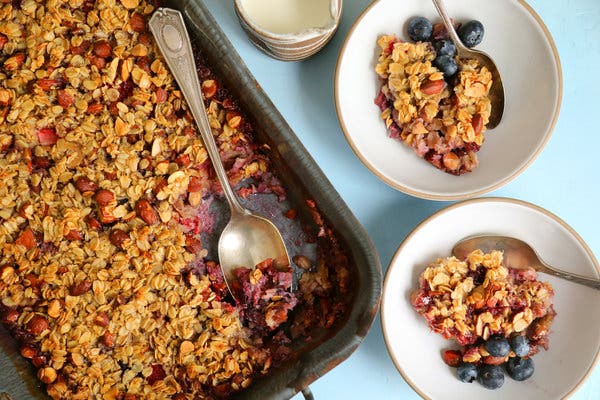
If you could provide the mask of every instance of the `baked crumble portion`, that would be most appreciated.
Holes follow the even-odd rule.
[[[494,335],[506,337],[517,334],[526,335],[531,345],[530,357],[542,348],[547,349],[551,324],[556,314],[553,308],[554,291],[550,283],[538,281],[536,271],[532,269],[515,269],[504,265],[502,251],[486,253],[476,250],[469,254],[465,260],[459,260],[455,257],[439,258],[428,266],[420,276],[418,288],[412,295],[411,302],[414,309],[423,316],[431,329],[445,338],[454,340],[463,347],[463,362],[478,362],[488,355],[480,345]]]
[[[377,42],[380,52],[375,70],[381,82],[381,88],[375,101],[379,107],[390,137],[401,141],[411,147],[417,155],[443,171],[456,175],[472,171],[478,163],[476,154],[484,140],[484,135],[491,111],[491,105],[488,95],[492,82],[492,76],[488,69],[479,65],[475,59],[463,60],[457,58],[459,70],[456,78],[449,85],[444,79],[443,73],[432,64],[437,55],[430,42],[401,42],[393,35],[381,35]]]
[[[176,399],[221,398],[249,386],[255,376],[267,374],[277,362],[292,354],[286,345],[318,326],[329,328],[345,313],[349,294],[348,260],[333,233],[318,216],[314,203],[308,202],[322,231],[314,235],[320,252],[314,267],[303,274],[295,312],[285,324],[274,326],[266,337],[241,322],[239,309],[228,296],[217,263],[210,259],[199,234],[211,230],[210,201],[221,191],[181,94],[156,48],[146,23],[156,6],[143,0],[26,0],[0,3],[0,231],[0,315],[19,344],[22,355],[34,364],[39,379],[53,399]],[[254,184],[241,186],[237,193],[245,198],[256,193],[271,193],[283,199],[286,191],[273,173],[266,149],[253,140],[252,126],[235,100],[201,59],[198,71],[210,123],[233,185],[251,179]]]

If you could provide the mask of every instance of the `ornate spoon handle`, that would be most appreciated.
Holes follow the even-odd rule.
[[[204,105],[189,36],[182,15],[179,11],[167,8],[160,8],[154,12],[149,22],[149,26],[159,47],[189,106],[202,138],[214,168],[232,212],[246,213],[245,209],[241,206],[230,185],[217,148],[208,119]]]
[[[595,289],[600,290],[600,281],[595,279],[588,278],[575,274],[562,271],[549,266],[542,263],[542,268],[540,271],[569,281],[587,286]]]

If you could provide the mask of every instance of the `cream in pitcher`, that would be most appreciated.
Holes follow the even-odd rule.
[[[323,28],[330,24],[332,19],[331,4],[330,0],[242,0],[241,2],[247,15],[255,24],[260,26],[264,29],[277,34],[296,33],[313,28]]]

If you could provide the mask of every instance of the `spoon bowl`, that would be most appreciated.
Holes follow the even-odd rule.
[[[494,129],[500,122],[503,115],[505,98],[503,84],[498,68],[492,59],[484,52],[468,48],[463,44],[458,35],[446,10],[442,0],[433,0],[434,5],[440,16],[446,28],[450,38],[454,44],[457,50],[457,56],[462,59],[474,59],[478,61],[479,65],[484,66],[489,70],[492,75],[492,85],[488,94],[491,104],[491,112],[487,126],[488,129]]]
[[[539,272],[548,274],[596,289],[600,290],[600,281],[574,274],[552,267],[542,260],[531,246],[522,240],[510,237],[491,235],[483,235],[469,237],[461,240],[452,248],[452,254],[459,259],[464,260],[468,254],[475,250],[479,249],[486,253],[495,250],[502,250],[505,264],[509,267],[519,269],[532,268]]]
[[[234,298],[238,299],[234,290],[234,270],[241,267],[252,269],[261,262],[270,258],[274,260],[274,266],[281,268],[290,266],[289,256],[283,239],[277,228],[269,220],[253,214],[241,205],[230,184],[219,153],[208,119],[202,96],[189,36],[181,13],[173,9],[160,8],[153,15],[149,22],[149,26],[164,57],[187,102],[198,128],[231,212],[231,217],[220,237],[218,247],[219,261],[227,287]]]
[[[271,221],[248,212],[234,212],[222,232],[218,244],[219,259],[226,282],[231,292],[230,283],[234,281],[235,277],[233,273],[236,268],[242,266],[251,268],[263,261],[270,258],[274,260],[274,266],[283,268],[289,266],[289,257],[282,237],[279,231]]]

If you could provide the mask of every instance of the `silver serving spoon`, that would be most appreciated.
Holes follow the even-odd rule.
[[[492,73],[492,85],[488,94],[491,104],[491,112],[487,126],[488,129],[493,129],[499,124],[502,118],[504,109],[504,91],[502,81],[497,67],[491,58],[484,52],[471,49],[464,46],[453,26],[450,18],[446,10],[442,0],[432,0],[449,34],[450,39],[452,40],[457,50],[458,57],[462,59],[476,59],[480,65],[484,66]]]
[[[530,267],[539,272],[541,272],[600,290],[600,281],[563,271],[550,266],[540,258],[532,247],[523,241],[515,238],[503,236],[482,235],[465,238],[457,243],[452,250],[452,254],[461,260],[464,260],[468,254],[477,249],[487,253],[493,250],[502,250],[504,253],[504,260],[506,265],[514,268],[525,268]]]
[[[185,98],[194,118],[230,208],[231,216],[219,239],[218,246],[219,259],[224,278],[231,294],[236,297],[233,290],[235,279],[232,271],[239,267],[253,268],[259,263],[269,258],[275,259],[275,266],[286,267],[290,265],[289,256],[282,237],[277,228],[268,220],[253,214],[242,206],[233,191],[229,182],[219,154],[205,110],[190,41],[182,15],[179,11],[166,8],[159,8],[150,19],[149,26],[163,55]]]

